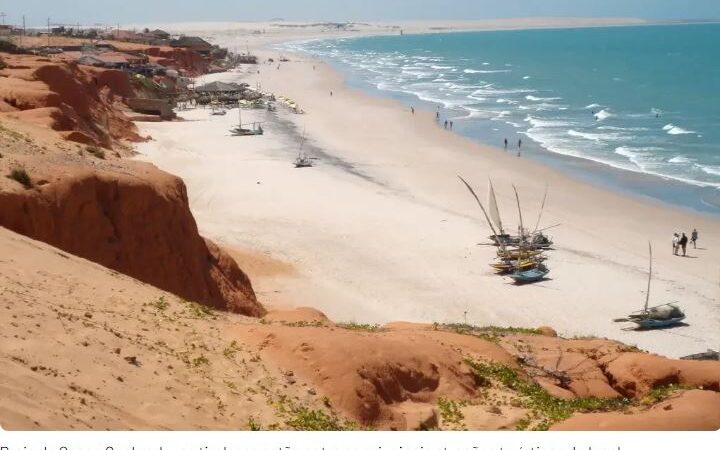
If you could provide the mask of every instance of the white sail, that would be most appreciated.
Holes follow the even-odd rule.
[[[503,235],[504,231],[498,208],[495,192],[491,181],[489,179],[488,202],[489,214],[493,222],[498,229],[499,233]]]

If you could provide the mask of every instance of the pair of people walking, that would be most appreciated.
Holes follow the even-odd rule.
[[[673,255],[679,255],[679,251],[682,250],[682,256],[687,256],[687,248],[688,242],[692,242],[694,248],[697,248],[698,233],[695,228],[691,234],[690,240],[685,233],[674,233],[672,241],[673,247]]]

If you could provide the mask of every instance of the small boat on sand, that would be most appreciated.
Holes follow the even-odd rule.
[[[241,108],[238,108],[239,120],[238,125],[230,129],[231,136],[244,136],[263,135],[264,133],[261,122],[252,122],[252,128],[243,128],[242,119],[242,114]]]
[[[645,302],[642,310],[631,313],[625,318],[614,319],[615,322],[631,322],[637,324],[638,329],[655,329],[664,328],[676,325],[682,322],[686,317],[681,308],[674,302],[669,303],[652,307],[649,307],[651,281],[652,279],[652,247],[649,243],[649,253],[650,257],[648,283]]]
[[[303,133],[297,157],[294,164],[296,168],[304,168],[313,167],[312,159],[305,153],[303,149],[305,140],[305,133],[303,130]]]
[[[720,352],[712,350],[708,350],[707,352],[689,355],[679,358],[685,360],[711,361],[720,361]]]
[[[509,275],[515,282],[517,284],[527,284],[537,282],[542,280],[546,278],[550,271],[543,264],[539,264],[535,267],[530,269],[524,270],[518,270],[513,273]]]

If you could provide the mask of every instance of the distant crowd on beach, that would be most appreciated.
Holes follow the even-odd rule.
[[[688,242],[692,243],[694,249],[697,249],[697,241],[699,236],[697,230],[693,228],[690,238],[684,233],[674,233],[672,240],[673,254],[679,257],[679,251],[682,250],[682,256],[687,256],[687,250]]]

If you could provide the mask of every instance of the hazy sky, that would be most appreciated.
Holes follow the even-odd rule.
[[[720,0],[346,0],[91,0],[0,0],[0,12],[6,13],[5,23],[20,23],[23,14],[27,17],[28,24],[43,24],[49,16],[55,23],[142,23],[149,22],[264,20],[275,18],[298,20],[368,21],[414,19],[474,19],[540,16],[617,16],[657,19],[720,19]]]

